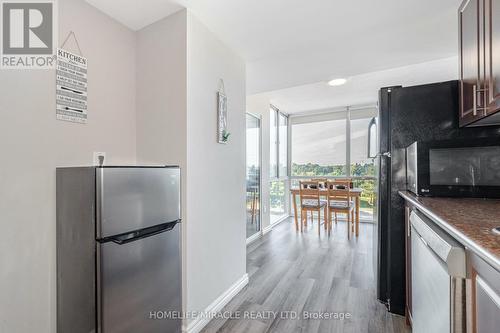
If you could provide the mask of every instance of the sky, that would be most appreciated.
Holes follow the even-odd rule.
[[[323,165],[344,165],[346,158],[346,120],[333,120],[329,121],[292,125],[292,163],[303,164],[309,163]],[[367,161],[368,127],[370,119],[351,120],[351,163],[362,162]]]

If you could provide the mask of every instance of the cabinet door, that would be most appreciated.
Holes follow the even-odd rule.
[[[477,275],[475,279],[476,300],[475,298],[476,306],[476,322],[475,333],[495,333],[499,331],[500,323],[500,296],[481,276]]]
[[[481,50],[481,38],[484,30],[480,29],[481,25],[481,21],[484,22],[481,14],[484,9],[482,5],[484,0],[464,0],[459,10],[459,44],[460,48],[459,52],[460,58],[460,125],[463,126],[482,118],[485,114],[480,112],[483,104],[481,97],[485,95],[481,93],[481,58],[484,57],[484,50]]]
[[[500,110],[500,0],[485,0],[485,38],[486,66],[487,88],[486,93],[488,109],[486,113],[491,114]]]
[[[495,333],[499,332],[500,322],[500,272],[498,271],[476,255],[471,253],[469,256],[469,263],[471,267],[471,275],[472,289],[471,298],[468,302],[470,307],[472,318],[472,333]]]

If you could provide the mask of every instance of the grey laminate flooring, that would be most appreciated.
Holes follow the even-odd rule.
[[[240,333],[281,332],[285,333],[298,332],[308,333],[325,332],[410,332],[403,317],[390,314],[376,299],[372,265],[372,246],[373,224],[361,223],[359,238],[348,241],[344,222],[340,222],[335,226],[331,236],[326,238],[323,228],[318,238],[316,222],[303,233],[296,233],[291,218],[277,226],[274,230],[247,247],[247,270],[250,282],[222,311],[230,311],[242,317],[253,314],[256,319],[213,319],[202,332],[223,332]],[[347,319],[304,319],[304,312],[315,313],[331,313],[332,317],[349,313],[351,317]],[[295,311],[298,319],[285,319],[286,311]]]

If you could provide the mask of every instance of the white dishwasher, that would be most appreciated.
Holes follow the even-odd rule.
[[[421,213],[413,211],[410,217],[411,225],[411,238],[412,316],[412,333],[461,333],[466,331],[465,301],[465,279],[466,275],[465,252],[464,247]]]

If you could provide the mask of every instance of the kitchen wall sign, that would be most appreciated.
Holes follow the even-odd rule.
[[[87,123],[87,59],[81,55],[78,55],[62,49],[67,40],[72,36],[74,37],[80,53],[81,51],[75,36],[73,32],[70,33],[60,48],[57,49],[56,80],[56,118],[60,120],[84,124]]]
[[[217,133],[218,143],[224,144],[228,143],[229,138],[230,134],[227,129],[227,97],[225,94],[224,83],[222,79],[220,81],[220,87],[217,93],[217,100],[218,122]]]

